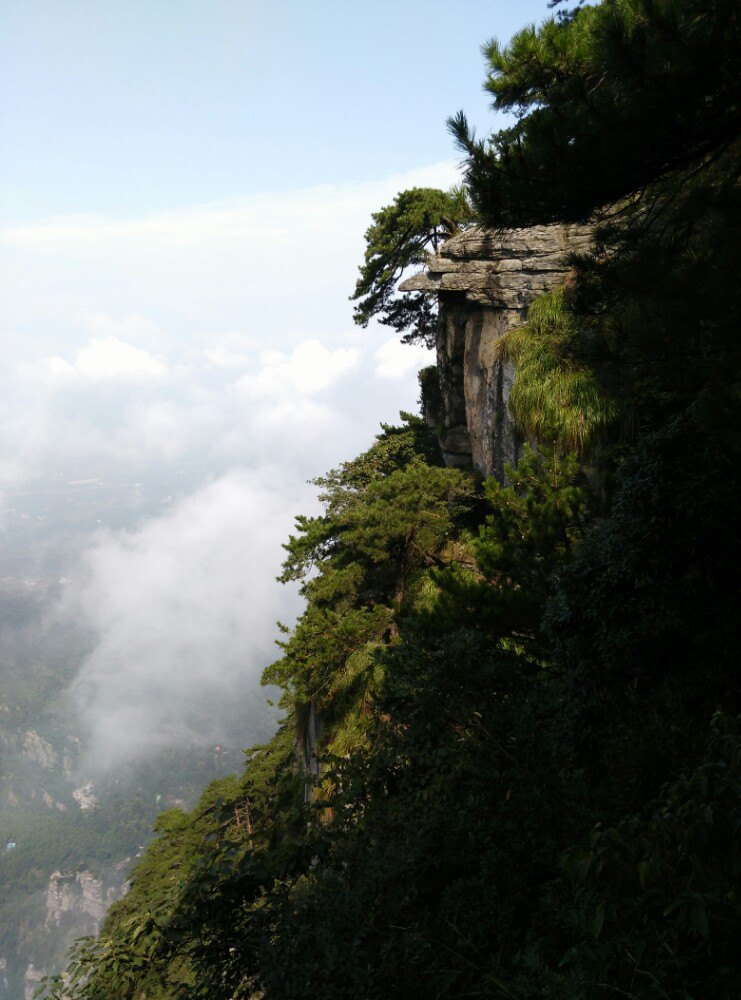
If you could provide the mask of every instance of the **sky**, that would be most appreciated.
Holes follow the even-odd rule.
[[[98,762],[181,739],[188,732],[216,738],[226,710],[263,697],[256,680],[272,654],[276,618],[290,621],[300,606],[296,593],[274,583],[294,515],[316,508],[311,479],[367,447],[380,423],[417,406],[416,370],[431,360],[422,349],[401,346],[386,327],[353,327],[351,294],[371,213],[412,185],[448,187],[459,178],[457,155],[443,123],[461,107],[483,133],[503,123],[488,110],[480,45],[548,15],[547,0],[430,0],[365,4],[336,0],[4,0],[0,5],[0,359],[0,546],[15,559],[0,563],[0,575],[61,573],[65,585],[52,614],[83,622],[92,636],[69,693],[86,720],[88,743]]]

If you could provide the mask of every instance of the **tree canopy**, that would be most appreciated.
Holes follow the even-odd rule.
[[[407,268],[424,264],[430,251],[436,254],[441,243],[457,233],[472,217],[465,193],[460,187],[447,192],[430,188],[413,188],[398,194],[393,203],[372,214],[373,223],[365,233],[366,246],[365,257],[352,299],[358,302],[354,311],[355,323],[365,327],[373,317],[403,334],[403,342],[421,341],[429,346],[434,346],[436,314],[436,305],[423,293],[397,293],[397,286]]]
[[[467,182],[474,209],[486,225],[519,226],[558,220],[584,220],[596,209],[639,191],[656,178],[693,165],[699,170],[737,143],[741,121],[737,84],[741,63],[741,21],[736,0],[605,0],[574,11],[571,17],[524,28],[505,45],[492,38],[483,48],[489,71],[484,85],[496,110],[515,112],[517,123],[482,140],[475,137],[462,111],[449,120],[449,127],[467,157]]]
[[[443,466],[435,435],[418,417],[384,429],[368,451],[317,481],[324,505],[320,516],[299,518],[286,547],[283,580],[300,580],[307,606],[265,679],[282,687],[286,721],[269,746],[253,749],[241,779],[209,790],[193,814],[168,818],[135,875],[131,897],[113,907],[98,940],[83,944],[57,996],[89,999],[187,996],[224,1000],[364,997],[583,1000],[623,995],[638,1000],[735,1000],[741,993],[741,701],[738,593],[741,587],[741,419],[738,324],[741,313],[738,103],[730,94],[737,77],[739,11],[727,0],[604,0],[487,47],[495,103],[520,111],[520,121],[483,144],[474,141],[461,117],[454,125],[467,153],[471,201],[491,226],[600,216],[592,252],[576,257],[566,285],[535,303],[525,324],[498,345],[515,359],[514,416],[547,447],[529,449],[504,486]],[[366,266],[366,314],[391,315],[398,270],[427,251],[418,229],[403,226],[403,197],[377,217]],[[295,768],[291,742],[305,747],[312,711],[323,727],[313,746],[322,763],[315,778]]]

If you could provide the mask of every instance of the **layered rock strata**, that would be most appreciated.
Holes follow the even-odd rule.
[[[563,284],[568,272],[567,255],[589,251],[592,231],[586,226],[556,224],[529,228],[496,231],[475,227],[447,241],[437,255],[430,257],[425,270],[402,283],[400,290],[437,293],[439,304],[437,348],[441,403],[435,420],[447,464],[466,467],[472,465],[479,473],[505,481],[504,464],[518,462],[523,444],[507,405],[514,380],[514,364],[495,349],[499,339],[510,330],[525,323],[532,299]]]
[[[586,226],[556,224],[497,231],[474,227],[447,241],[421,272],[401,283],[400,291],[419,291],[438,295],[439,318],[436,348],[439,388],[423,384],[423,413],[436,426],[447,465],[474,468],[483,476],[505,481],[505,464],[518,462],[523,444],[508,406],[514,378],[514,364],[495,349],[502,335],[526,322],[529,306],[536,297],[563,284],[569,272],[568,254],[588,252],[593,230]],[[320,771],[321,720],[312,701],[305,725],[296,734],[296,753],[306,780],[306,800]]]

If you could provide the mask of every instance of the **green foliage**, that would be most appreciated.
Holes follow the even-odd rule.
[[[45,985],[43,995],[60,1000],[76,997],[86,1000],[134,1000],[142,995],[157,1000],[179,996],[215,996],[219,993],[200,992],[198,966],[209,946],[202,938],[196,946],[184,929],[183,908],[204,906],[215,920],[221,905],[226,918],[226,898],[219,888],[236,866],[260,851],[280,854],[282,842],[297,829],[290,815],[301,813],[296,804],[298,787],[294,771],[292,732],[283,726],[268,746],[254,748],[249,755],[248,767],[242,779],[227,778],[212,782],[190,814],[174,809],[161,814],[155,827],[156,836],[136,867],[129,893],[110,909],[98,939],[82,938],[73,950],[70,965],[63,976],[52,977]],[[212,932],[220,938],[226,928],[213,926]]]
[[[516,592],[530,592],[541,595],[539,603],[543,603],[553,573],[566,559],[573,545],[583,531],[586,521],[586,500],[584,487],[578,484],[582,474],[574,455],[563,457],[538,455],[526,447],[525,455],[516,468],[507,466],[508,485],[503,486],[492,478],[485,485],[485,492],[491,510],[480,529],[474,552],[478,566],[487,581],[499,585],[508,585]]]
[[[283,681],[302,691],[321,674],[324,685],[311,691],[329,723],[321,782],[308,805],[293,761],[290,725],[271,746],[251,754],[242,782],[214,787],[192,815],[164,814],[157,839],[137,871],[131,895],[112,910],[100,941],[82,944],[75,997],[183,996],[217,998],[334,996],[591,998],[607,991],[655,999],[692,985],[692,997],[733,997],[739,971],[730,942],[741,917],[733,887],[738,880],[739,744],[734,723],[718,716],[709,749],[704,746],[709,716],[720,695],[730,708],[740,692],[728,658],[740,558],[728,545],[724,573],[707,595],[716,615],[694,645],[680,629],[688,608],[713,581],[711,562],[720,555],[712,519],[729,515],[739,462],[727,443],[737,429],[732,402],[709,404],[653,442],[647,451],[622,467],[612,514],[590,522],[587,494],[576,458],[527,453],[507,485],[485,483],[485,504],[446,521],[445,544],[458,558],[446,566],[419,566],[427,583],[404,611],[385,604],[397,634],[347,649],[362,590],[312,586],[345,566],[342,533],[316,564],[317,577],[306,580],[308,611],[287,644]],[[376,580],[376,556],[396,533],[372,509],[384,491],[356,490],[358,480],[418,491],[419,459],[401,449],[400,467],[379,474],[367,455],[328,478],[327,509],[348,532],[353,560]],[[630,637],[648,635],[662,618],[661,644],[687,645],[686,668]],[[682,476],[683,462],[713,433],[718,443],[707,457],[714,475]],[[301,660],[300,629],[321,611],[323,648]],[[289,545],[289,572],[301,575],[311,552]],[[351,692],[359,677],[366,677],[364,712],[359,718]],[[353,518],[363,502],[370,508],[366,535]],[[234,821],[246,804],[252,817],[250,831]],[[385,433],[378,441],[382,451],[402,435]],[[432,531],[429,551],[440,554],[442,537]],[[439,515],[437,487],[424,500]],[[708,612],[700,602],[690,629]],[[387,601],[399,580],[389,576]],[[676,563],[663,564],[671,544]]]
[[[473,140],[461,116],[451,126],[467,152],[468,192],[483,223],[496,226],[590,219],[598,221],[592,252],[571,259],[575,271],[563,290],[533,304],[526,326],[510,335],[501,346],[518,364],[510,406],[525,435],[586,451],[618,435],[625,442],[677,415],[702,393],[721,385],[732,386],[740,373],[736,322],[741,309],[739,229],[741,222],[739,108],[735,93],[741,47],[737,11],[728,0],[606,0],[565,17],[521,30],[506,47],[491,41],[484,50],[491,70],[486,84],[498,109],[518,112],[517,124],[492,136],[488,145]]]
[[[289,538],[282,580],[300,580],[309,606],[290,637],[281,644],[285,655],[265,671],[264,682],[281,685],[297,705],[312,701],[322,710],[325,721],[362,713],[380,679],[371,651],[393,640],[397,632],[397,618],[412,606],[423,574],[433,567],[444,565],[456,523],[464,517],[473,500],[472,483],[466,473],[442,467],[436,440],[421,419],[403,414],[404,424],[399,428],[385,427],[372,447],[357,459],[317,480],[325,512],[320,517],[296,519],[299,532]]]
[[[412,188],[399,194],[391,205],[386,206],[372,216],[373,223],[365,233],[366,246],[365,257],[352,299],[359,300],[354,312],[355,322],[365,327],[373,316],[404,335],[403,342],[422,341],[430,346],[434,345],[436,314],[435,306],[424,293],[396,293],[398,283],[407,268],[425,263],[430,249],[436,254],[441,243],[458,232],[472,218],[464,190],[457,187],[449,192],[428,188]]]
[[[706,720],[718,707],[735,714],[741,711],[737,656],[738,614],[732,597],[740,586],[741,405],[735,397],[720,392],[714,397],[701,397],[688,413],[645,438],[617,474],[611,516],[595,526],[561,572],[546,610],[544,625],[552,654],[571,692],[570,707],[589,768],[597,777],[608,767],[616,774],[618,790],[610,789],[610,808],[636,808],[661,782],[672,760],[690,748],[698,750],[704,737]]]
[[[508,486],[491,479],[483,484],[487,503],[477,532],[466,542],[472,558],[460,560],[434,575],[438,588],[432,607],[420,609],[419,616],[429,634],[444,634],[465,627],[496,635],[501,654],[519,665],[517,669],[540,669],[547,649],[540,623],[554,573],[564,564],[588,524],[589,496],[576,456],[538,453],[526,447],[525,454],[517,467],[507,466]]]
[[[584,345],[576,319],[564,302],[564,290],[560,289],[535,299],[529,310],[527,324],[508,333],[498,343],[499,351],[516,362],[515,379],[509,400],[510,409],[521,432],[531,440],[553,443],[561,449],[583,452],[593,444],[622,417],[623,426],[630,422],[624,406],[622,416],[617,402],[608,396],[584,354]]]
[[[99,941],[82,945],[71,997],[309,998],[470,997],[564,1000],[625,996],[638,1000],[733,1000],[741,988],[737,940],[741,922],[741,765],[738,603],[741,575],[738,230],[737,103],[731,97],[739,18],[727,2],[609,0],[519,34],[508,48],[488,47],[497,105],[521,110],[522,118],[487,147],[473,145],[461,120],[456,127],[470,154],[469,179],[475,203],[494,224],[577,218],[612,198],[625,198],[605,215],[593,254],[577,260],[566,288],[535,303],[527,323],[501,345],[518,362],[513,407],[523,428],[547,440],[543,451],[528,450],[506,486],[445,469],[429,429],[416,417],[383,431],[369,451],[319,480],[323,514],[301,519],[287,545],[282,580],[300,580],[308,607],[264,678],[283,687],[288,719],[275,741],[251,754],[241,780],[212,791],[190,816],[167,816],[125,902],[114,908]],[[381,309],[399,273],[370,255],[367,274]],[[294,765],[293,738],[322,767],[316,781]],[[401,199],[373,238],[399,229]],[[307,747],[308,721],[319,719],[317,742]]]
[[[741,48],[741,29],[735,0],[607,0],[578,10],[572,18],[524,28],[505,46],[493,39],[483,47],[489,70],[485,86],[497,110],[516,112],[517,123],[484,141],[475,138],[462,111],[448,122],[452,132],[468,156],[467,179],[473,206],[485,224],[510,226],[586,218],[593,210],[636,192],[661,175],[696,164],[736,141],[741,121],[736,89]]]
[[[588,843],[564,854],[564,895],[553,908],[556,919],[567,920],[578,941],[562,960],[563,967],[583,968],[596,984],[630,980],[639,996],[731,997],[737,995],[741,982],[735,946],[741,927],[741,907],[738,896],[741,879],[741,845],[737,834],[741,816],[741,735],[738,721],[719,715],[714,718],[708,746],[696,768],[663,787],[660,796],[644,813],[628,817],[613,828],[596,828]]]

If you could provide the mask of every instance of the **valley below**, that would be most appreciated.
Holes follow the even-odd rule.
[[[71,611],[67,601],[87,583],[78,557],[101,527],[133,531],[143,521],[176,504],[181,496],[152,478],[146,483],[94,477],[75,482],[51,482],[20,495],[6,496],[2,511],[3,545],[0,555],[0,895],[0,999],[31,1000],[44,977],[62,970],[69,947],[79,937],[97,934],[108,907],[127,891],[129,872],[151,838],[158,815],[171,808],[191,809],[205,785],[242,766],[240,729],[244,724],[248,739],[269,733],[272,718],[263,693],[255,693],[261,706],[246,723],[237,708],[226,706],[212,729],[205,735],[185,725],[179,737],[170,730],[162,741],[152,732],[131,733],[127,747],[114,762],[101,764],[89,750],[90,714],[73,685],[82,665],[95,649],[101,637]],[[195,473],[185,469],[175,480],[183,491],[191,489]]]

